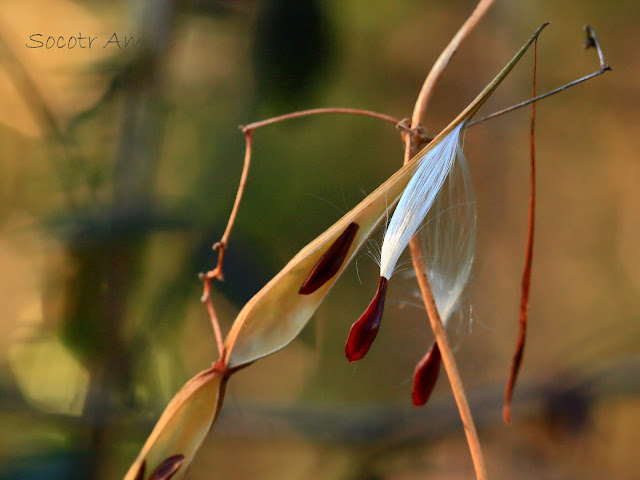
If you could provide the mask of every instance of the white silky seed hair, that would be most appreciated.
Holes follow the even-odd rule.
[[[453,165],[457,154],[462,152],[460,145],[460,137],[466,122],[463,122],[455,128],[434,148],[426,153],[414,175],[409,182],[402,195],[386,230],[381,251],[380,275],[390,280],[399,258],[429,212]]]
[[[476,206],[469,168],[462,150],[462,142],[459,141],[456,158],[448,176],[437,195],[435,200],[425,219],[422,229],[419,231],[420,249],[438,310],[445,324],[459,306],[459,302],[470,275],[475,253],[476,219]]]

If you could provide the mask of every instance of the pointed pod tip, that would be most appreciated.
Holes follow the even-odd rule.
[[[413,406],[422,406],[427,402],[436,384],[439,374],[441,362],[441,354],[438,346],[436,342],[416,366],[414,373],[414,380],[412,394]]]
[[[375,296],[365,311],[360,317],[351,327],[348,339],[345,348],[345,354],[350,363],[359,360],[365,356],[376,337],[382,318],[388,283],[388,279],[381,275]]]

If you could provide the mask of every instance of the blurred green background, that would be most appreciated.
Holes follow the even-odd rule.
[[[123,476],[167,402],[186,380],[216,359],[216,349],[197,274],[216,265],[211,246],[224,232],[242,167],[243,137],[236,126],[303,108],[335,106],[371,109],[401,118],[408,116],[427,71],[476,3],[424,1],[248,0],[136,1],[0,0],[0,416],[0,479],[115,479]],[[537,111],[538,209],[528,345],[514,404],[514,426],[506,427],[501,420],[502,397],[517,333],[519,294],[527,219],[529,110],[524,109],[468,130],[465,146],[478,198],[478,241],[476,261],[465,303],[451,333],[492,479],[638,479],[637,445],[640,441],[640,259],[638,106],[640,101],[639,4],[636,0],[567,2],[499,0],[458,52],[439,84],[425,124],[433,135],[463,108],[544,20],[553,22],[538,42],[538,91],[543,92],[597,69],[596,52],[582,50],[584,23],[594,26],[613,72],[540,103]],[[372,352],[356,365],[349,365],[342,353],[348,329],[367,304],[377,284],[377,266],[364,254],[344,275],[298,340],[282,351],[235,375],[229,386],[221,418],[192,466],[191,479],[473,479],[473,470],[451,392],[443,373],[431,403],[418,410],[409,405],[413,367],[432,339],[411,278],[391,282],[384,323]],[[272,126],[255,132],[253,166],[225,262],[225,283],[217,283],[212,296],[224,329],[228,329],[240,307],[305,244],[317,236],[401,165],[403,148],[393,126],[364,117],[318,116]],[[531,89],[531,58],[529,53],[482,111],[486,113],[527,98]],[[32,35],[97,37],[90,48],[28,48]],[[124,47],[124,36],[144,38],[145,45]]]

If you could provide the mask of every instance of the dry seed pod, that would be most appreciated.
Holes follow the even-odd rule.
[[[183,477],[190,463],[212,425],[219,411],[221,405],[227,379],[217,366],[201,372],[189,381],[175,396],[169,404],[148,438],[138,457],[123,480],[152,480],[167,479],[177,480]]]

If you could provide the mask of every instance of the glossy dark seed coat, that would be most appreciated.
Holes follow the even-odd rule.
[[[383,313],[388,281],[385,277],[380,277],[378,288],[376,294],[366,310],[356,322],[352,325],[345,348],[345,354],[349,361],[353,362],[363,358],[368,351],[376,336],[380,325]]]
[[[304,295],[308,295],[316,291],[336,274],[342,265],[359,228],[358,224],[352,222],[338,238],[333,243],[316,264],[301,287],[298,293]]]
[[[441,362],[441,354],[438,346],[436,342],[416,366],[414,373],[414,379],[412,397],[414,406],[422,406],[427,402],[436,384],[439,374]]]

